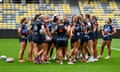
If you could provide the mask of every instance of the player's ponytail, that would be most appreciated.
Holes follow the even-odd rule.
[[[82,19],[79,15],[77,19],[77,24],[80,24],[80,21],[82,21]]]
[[[63,24],[64,23],[64,19],[60,19],[60,24]]]
[[[34,20],[35,20],[42,14],[36,14],[34,18]]]
[[[23,18],[22,20],[21,18],[20,24],[24,24],[23,23],[26,19],[27,18]]]
[[[112,23],[112,19],[110,18],[108,18],[110,22],[111,23]]]
[[[90,18],[90,14],[85,14],[85,15],[89,20]]]
[[[57,22],[58,20],[59,19],[55,16],[54,15],[53,22]]]

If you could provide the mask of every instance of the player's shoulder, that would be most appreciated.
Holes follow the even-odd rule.
[[[19,28],[21,28],[25,27],[25,24],[20,24]]]
[[[116,27],[112,24],[111,27],[114,28]]]

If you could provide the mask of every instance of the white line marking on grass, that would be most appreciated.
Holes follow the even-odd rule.
[[[120,49],[118,48],[112,47],[111,46],[112,50],[119,51],[120,51]],[[99,47],[102,47],[100,46],[102,45],[98,44]],[[106,47],[105,46],[105,48],[106,48]]]
[[[120,49],[118,48],[114,48],[112,47],[113,50],[120,51]]]

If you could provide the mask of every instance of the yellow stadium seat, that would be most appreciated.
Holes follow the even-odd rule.
[[[43,11],[36,11],[39,12],[42,14],[43,14]]]
[[[63,19],[63,16],[60,16],[60,19]]]
[[[19,5],[19,9],[24,10],[25,10],[27,9],[23,6]]]
[[[0,4],[0,8],[2,8],[2,6],[4,5]]]
[[[50,12],[52,11],[47,11],[48,14],[52,13]]]
[[[2,21],[2,15],[0,15],[0,21]]]
[[[16,29],[16,25],[8,25],[8,29]]]
[[[22,17],[20,16],[16,16],[16,23],[20,23],[20,21]]]
[[[100,21],[99,24],[100,26],[104,26],[105,22],[104,21]]]
[[[120,20],[117,20],[117,24],[119,24],[120,26]]]
[[[51,11],[51,14],[54,14],[55,12],[56,11]]]
[[[2,29],[2,23],[0,23],[0,29]]]
[[[15,8],[18,9],[22,9],[20,10],[24,9],[24,6],[23,6],[19,4],[15,4]]]
[[[47,14],[47,11],[42,12],[45,14]]]
[[[49,2],[49,0],[45,0],[46,2],[47,5]]]
[[[34,11],[36,12],[31,14],[39,14],[43,12],[40,11]]]
[[[7,9],[12,7],[11,6],[10,3],[3,3],[2,6],[3,9]]]
[[[8,11],[4,10],[3,9],[3,13],[6,14],[15,14],[15,11],[13,10],[6,10]]]
[[[2,26],[3,29],[7,29],[8,28],[8,24],[7,23],[3,23]]]
[[[32,13],[26,13],[26,14],[28,17],[32,15]]]
[[[20,23],[21,19],[26,17],[24,16],[16,16],[16,23]]]
[[[27,3],[26,7],[34,7],[39,5],[37,5],[32,3],[31,5],[31,3]]]
[[[2,25],[2,22],[0,22],[0,25]]]
[[[53,8],[56,10],[58,10],[58,7],[56,6]]]
[[[50,4],[51,7],[54,7],[54,4]]]

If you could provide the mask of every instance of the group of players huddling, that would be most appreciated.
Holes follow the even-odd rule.
[[[106,58],[107,59],[109,59],[111,55],[111,47],[112,35],[116,33],[116,30],[112,24],[111,25],[112,21],[110,17],[106,20],[106,24],[104,26],[102,30],[103,41],[101,45],[101,49],[99,57],[97,54],[98,53],[97,46],[98,39],[99,33],[99,28],[98,24],[97,19],[94,15],[86,14],[85,15],[81,14],[79,15],[81,16],[73,15],[71,21],[68,20],[66,16],[65,16],[61,19],[60,17],[59,19],[59,14],[54,14],[52,18],[50,18],[47,14],[45,15],[38,14],[31,20],[31,24],[30,25],[26,25],[28,24],[28,20],[25,18],[24,17],[21,21],[20,27],[18,29],[19,40],[20,44],[19,59],[18,61],[21,62],[25,62],[23,58],[24,52],[25,49],[27,44],[27,40],[29,40],[30,46],[28,54],[28,60],[31,61],[32,61],[37,64],[46,63],[52,58],[53,49],[56,48],[56,52],[55,59],[57,63],[62,64],[63,64],[63,58],[67,57],[66,58],[68,62],[68,64],[73,64],[80,60],[82,61],[80,62],[93,62],[98,61],[99,58],[101,58],[104,50],[104,48],[107,44],[108,51],[108,54]],[[70,45],[68,45],[68,40],[70,40]],[[70,51],[70,53],[68,49],[72,49]]]

